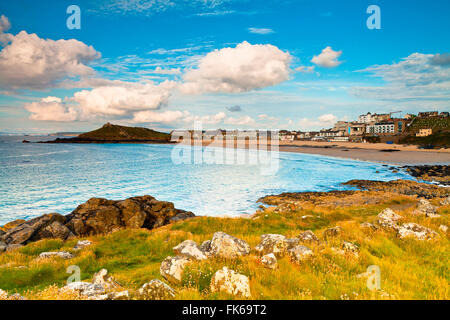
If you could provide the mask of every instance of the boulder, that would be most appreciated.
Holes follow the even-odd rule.
[[[295,247],[288,250],[288,254],[292,262],[299,263],[300,263],[308,258],[313,255],[313,251],[309,248],[305,246],[301,245],[299,245]]]
[[[277,262],[276,255],[275,257],[274,253],[270,253],[261,257],[261,264],[265,267],[269,269],[276,269],[278,265]]]
[[[251,298],[250,286],[248,277],[244,275],[239,274],[234,271],[227,268],[228,267],[223,267],[222,269],[217,271],[214,275],[211,280],[210,288],[212,292],[225,292],[231,295],[236,296],[247,298]]]
[[[448,226],[444,225],[440,225],[439,230],[440,230],[444,233],[447,233],[448,229]]]
[[[80,250],[86,247],[91,245],[92,243],[91,241],[87,240],[79,240],[76,245],[75,244],[74,250]]]
[[[79,293],[89,299],[96,300],[106,300],[108,297],[105,288],[100,284],[95,284],[87,282],[77,281],[78,282],[73,282],[64,287],[64,289],[69,289]]]
[[[242,240],[227,234],[223,232],[216,232],[213,236],[210,245],[210,249],[209,251],[212,256],[222,258],[229,259],[233,259],[242,256],[248,255],[250,252],[250,246],[246,242]]]
[[[395,230],[395,232],[399,228],[397,224],[399,221],[403,219],[403,217],[395,213],[392,209],[388,208],[387,208],[378,214],[377,219],[378,224],[382,227],[389,230]]]
[[[436,213],[436,207],[432,205],[431,204],[428,200],[424,199],[420,199],[419,202],[417,209],[413,211],[413,214],[418,215],[425,215],[426,217],[433,218],[437,218],[441,216],[437,214]]]
[[[320,242],[316,235],[310,230],[307,230],[307,231],[300,233],[298,237],[299,241],[304,243],[315,244],[319,244]]]
[[[179,283],[181,282],[184,269],[192,260],[184,256],[180,256],[172,257],[170,256],[163,260],[160,267],[160,273],[164,278],[170,282],[175,283]]]
[[[201,250],[198,246],[196,242],[191,240],[186,240],[181,243],[175,247],[173,248],[174,252],[178,255],[181,255],[193,260],[203,260],[207,259],[207,257]]]
[[[10,229],[3,236],[7,244],[25,244],[47,238],[58,238],[64,240],[68,237],[71,231],[62,225],[65,223],[66,218],[58,213],[52,213],[50,214],[46,214],[22,223],[17,226]]]
[[[21,244],[10,244],[9,246],[8,244],[5,251],[8,252],[13,251],[22,247],[24,246]]]
[[[259,254],[264,255],[271,253],[278,257],[281,257],[285,255],[288,248],[288,245],[286,241],[286,237],[282,235],[276,234],[265,234],[261,236],[261,240],[259,244],[254,248]]]
[[[200,245],[200,249],[206,256],[210,256],[211,254],[210,249],[211,251],[211,240],[207,240],[201,243],[203,244]]]
[[[0,290],[0,301],[3,300],[7,300],[9,295],[8,294],[7,292],[1,289]]]
[[[327,229],[323,232],[323,236],[325,239],[334,238],[340,236],[340,235],[342,231],[341,227],[337,226],[332,228]]]
[[[344,241],[342,247],[342,248],[345,252],[353,255],[356,257],[360,256],[359,255],[359,247],[355,244],[350,242]]]
[[[71,259],[74,257],[71,253],[63,251],[59,252],[44,252],[40,254],[38,258],[41,259],[43,259],[57,257],[64,259]]]
[[[176,209],[172,202],[159,201],[152,197],[147,195],[145,196],[134,197],[124,200],[117,201],[100,198],[92,198],[85,203],[77,207],[72,213],[67,216],[67,221],[66,226],[77,236],[104,234],[125,228],[142,228],[153,229],[170,223],[176,217],[180,220],[195,216],[193,213],[182,210]]]
[[[153,280],[148,283],[144,284],[138,291],[140,299],[145,300],[167,300],[175,298],[175,291],[171,287],[159,280]]]
[[[101,270],[93,275],[92,283],[94,284],[101,285],[106,290],[113,290],[119,288],[120,288],[120,286],[114,279],[111,275],[109,275],[107,270],[105,269],[101,269]]]
[[[126,291],[115,292],[111,292],[107,294],[108,298],[106,299],[111,300],[128,300],[130,299],[130,295],[128,290],[124,290]]]
[[[404,223],[398,230],[398,236],[403,239],[404,238],[413,237],[417,239],[418,240],[431,240],[439,237],[439,235],[434,231],[430,229],[415,223]]]

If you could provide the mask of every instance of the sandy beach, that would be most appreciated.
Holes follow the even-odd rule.
[[[289,142],[281,141],[278,147],[279,151],[322,155],[327,156],[365,161],[378,162],[395,165],[430,164],[446,164],[450,163],[450,149],[429,150],[425,149],[419,149],[417,146],[391,145],[379,143],[373,143],[327,142],[305,141],[297,141]],[[207,141],[203,141],[203,146],[212,146],[217,147],[221,145]],[[256,144],[249,145],[246,141],[245,148],[257,148]],[[234,147],[244,148],[244,143],[238,145],[235,141]],[[225,147],[233,147],[233,144],[230,140]]]

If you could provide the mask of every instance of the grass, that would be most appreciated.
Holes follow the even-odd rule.
[[[418,223],[437,231],[441,224],[449,225],[448,215],[450,211],[449,206],[439,208],[442,218],[430,219],[411,215],[415,201],[412,197],[392,195],[383,202],[373,205],[355,205],[332,208],[305,202],[291,206],[289,210],[281,211],[273,207],[264,209],[252,218],[221,218],[199,217],[152,230],[122,230],[108,235],[88,237],[94,244],[77,252],[72,250],[78,238],[64,242],[59,240],[45,240],[30,244],[18,250],[0,255],[0,288],[12,294],[17,292],[31,299],[78,299],[73,293],[60,291],[69,275],[65,270],[72,264],[80,267],[82,280],[90,280],[93,274],[105,267],[123,287],[133,291],[153,279],[163,280],[159,272],[161,261],[166,257],[174,254],[172,248],[186,239],[192,239],[199,243],[212,238],[213,232],[222,231],[247,241],[253,249],[259,243],[260,235],[267,233],[278,233],[295,238],[303,230],[311,229],[322,240],[322,233],[326,228],[340,225],[343,231],[340,238],[318,245],[309,245],[314,252],[312,258],[299,265],[292,263],[287,256],[278,260],[278,269],[270,270],[263,267],[255,254],[233,260],[212,259],[202,262],[193,262],[185,269],[181,285],[172,285],[176,292],[176,299],[232,299],[236,298],[223,293],[211,293],[209,284],[215,272],[225,266],[249,277],[253,299],[449,299],[449,239],[441,230],[439,240],[424,242],[411,239],[398,239],[393,233],[382,231],[369,231],[360,227],[361,222],[373,222],[380,211],[388,206],[393,208],[408,221]],[[381,290],[373,292],[366,287],[366,279],[356,276],[365,272],[369,265],[378,265],[381,270]],[[353,242],[360,247],[359,257],[335,254],[330,247],[340,245],[343,240]],[[69,260],[54,259],[46,260],[35,260],[42,251],[69,251],[77,256]],[[305,215],[314,216],[302,220]]]

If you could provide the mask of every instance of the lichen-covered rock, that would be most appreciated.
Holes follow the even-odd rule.
[[[431,204],[428,200],[424,199],[420,199],[419,202],[417,209],[413,211],[413,214],[418,215],[425,215],[426,217],[433,218],[437,218],[441,216],[437,214],[436,213],[436,207],[432,205]]]
[[[238,257],[248,255],[250,252],[250,246],[246,242],[242,240],[227,234],[223,232],[216,232],[213,236],[210,245],[210,252],[212,256],[222,258],[229,259],[233,259]]]
[[[285,236],[277,234],[265,234],[261,236],[261,240],[259,244],[254,248],[259,254],[264,255],[271,253],[275,254],[275,256],[280,257],[284,256],[286,254],[288,247]]]
[[[440,230],[444,233],[447,233],[448,231],[448,226],[444,225],[440,225],[439,230]]]
[[[403,217],[395,213],[392,209],[388,208],[387,208],[378,214],[377,219],[378,224],[383,228],[397,231],[399,227],[398,227],[397,223],[401,220],[403,219]]]
[[[171,287],[159,280],[153,280],[148,283],[144,284],[138,291],[140,299],[147,300],[167,300],[175,298],[175,291]]]
[[[107,297],[105,288],[100,284],[95,284],[87,282],[77,281],[78,282],[73,282],[68,284],[63,288],[65,289],[69,289],[75,291],[88,298],[94,299],[97,300],[97,298],[102,298],[98,300],[105,300],[109,297]]]
[[[320,242],[316,235],[310,230],[308,230],[299,234],[298,238],[300,241],[300,242],[312,244],[319,244]]]
[[[342,231],[341,227],[337,226],[332,228],[327,229],[323,232],[323,236],[325,239],[334,238],[340,236],[340,235]]]
[[[184,269],[192,260],[184,256],[177,256],[173,257],[169,256],[161,263],[160,270],[160,274],[168,281],[173,283],[177,283],[181,282]]]
[[[0,290],[0,300],[7,300],[8,298],[8,293],[5,291],[1,289]]]
[[[71,259],[74,257],[71,253],[63,251],[59,251],[61,252],[44,252],[40,254],[38,258],[41,259],[53,258],[56,257],[64,259]]]
[[[431,240],[439,237],[439,234],[432,230],[423,226],[419,225],[415,223],[404,223],[398,230],[398,234],[400,238],[404,238],[413,237],[419,240]]]
[[[106,269],[101,269],[101,270],[93,275],[92,283],[94,284],[101,285],[107,290],[111,290],[119,288],[120,286],[108,272]]]
[[[125,291],[115,292],[111,292],[106,295],[108,296],[107,299],[110,300],[126,300],[130,299],[130,295],[128,290],[123,290]]]
[[[344,253],[349,253],[357,257],[359,256],[359,247],[355,244],[350,242],[344,241],[342,245],[342,249],[346,252]]]
[[[87,240],[79,240],[76,245],[75,244],[74,250],[80,250],[86,247],[91,245],[92,243],[91,241]]]
[[[248,277],[244,275],[239,274],[234,271],[227,268],[228,267],[224,267],[217,271],[212,278],[210,286],[211,292],[225,292],[232,295],[246,298],[250,298],[251,296],[250,286]]]
[[[278,265],[277,262],[276,256],[272,253],[268,254],[267,254],[261,257],[261,264],[265,267],[269,269],[276,269]]]
[[[305,246],[301,245],[299,245],[288,250],[288,254],[292,262],[299,263],[307,259],[311,256],[313,255],[313,251],[309,248]]]
[[[185,256],[191,259],[196,260],[203,260],[207,259],[207,257],[201,250],[198,246],[196,242],[191,240],[186,240],[181,243],[175,247],[173,249],[176,254],[179,255]]]
[[[200,249],[208,258],[211,254],[211,251],[210,253],[211,247],[211,240],[206,240],[200,245]]]

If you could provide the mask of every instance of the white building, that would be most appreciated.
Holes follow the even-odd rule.
[[[376,121],[376,114],[372,114],[369,112],[366,114],[358,116],[358,122],[361,123],[370,123]]]
[[[378,134],[394,134],[395,132],[395,126],[393,122],[389,122],[385,123],[377,123],[373,125],[369,125],[366,127],[366,131],[367,133]]]

